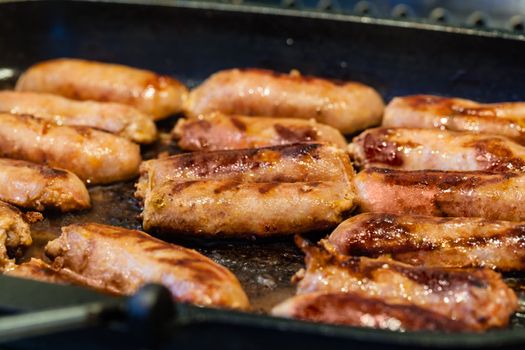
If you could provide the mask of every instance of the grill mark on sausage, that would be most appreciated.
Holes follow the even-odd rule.
[[[175,182],[171,188],[171,194],[174,195],[179,193],[193,185],[199,181],[186,181],[184,182]]]
[[[387,185],[412,187],[415,186],[423,186],[429,188],[437,188],[441,190],[446,190],[455,188],[464,189],[472,189],[486,185],[493,184],[506,181],[514,177],[520,176],[519,174],[507,172],[505,173],[494,173],[482,171],[470,172],[460,172],[432,170],[402,171],[392,169],[370,168],[363,171],[369,174],[379,174]]]
[[[214,193],[217,194],[234,189],[241,184],[237,181],[226,181],[224,182],[214,189]]]
[[[244,133],[247,129],[247,125],[242,121],[238,118],[234,117],[230,117],[231,123],[240,131]]]
[[[511,171],[516,170],[521,171],[525,171],[525,161],[522,159],[515,156],[512,151],[504,143],[502,139],[496,138],[486,138],[488,139],[475,140],[464,144],[463,147],[470,147],[474,148],[476,155],[476,159],[479,164],[483,165],[486,170],[499,172],[504,171]]]
[[[264,183],[259,185],[258,190],[260,194],[265,194],[269,192],[273,189],[279,186],[279,183],[277,182],[270,182],[268,183]]]
[[[381,163],[398,167],[402,166],[404,162],[402,153],[400,150],[401,145],[395,142],[388,141],[390,130],[386,129],[376,133],[370,132],[366,134],[362,142],[363,151],[367,162]]]
[[[421,237],[417,237],[411,234],[409,228],[399,223],[395,215],[386,214],[382,214],[365,221],[347,233],[343,253],[349,255],[359,255],[373,257],[377,257],[384,254],[390,254],[394,255],[417,251],[432,251],[447,247],[454,247],[452,248],[465,247],[472,248],[485,246],[492,244],[502,243],[507,240],[517,249],[525,249],[525,225],[520,225],[513,228],[497,232],[489,236],[473,236],[451,239],[444,239],[436,244],[426,241]],[[442,223],[452,219],[443,218]]]
[[[297,126],[287,127],[281,124],[274,124],[274,129],[281,139],[291,142],[296,142],[315,141],[318,139],[318,135],[316,131],[313,127],[309,126]]]

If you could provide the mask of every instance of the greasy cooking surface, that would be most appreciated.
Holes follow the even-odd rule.
[[[32,18],[31,25],[19,26],[20,14],[28,14],[20,5],[3,9],[1,28],[10,34],[0,38],[3,54],[0,58],[0,68],[13,68],[18,72],[39,60],[66,55],[128,64],[174,75],[192,86],[216,71],[231,67],[255,66],[275,69],[284,72],[296,67],[306,74],[361,81],[377,88],[387,102],[392,96],[419,93],[438,93],[464,97],[486,102],[524,99],[525,80],[515,78],[522,70],[523,47],[520,43],[493,38],[481,38],[405,29],[316,20],[243,15],[218,14],[206,11],[199,13],[161,7],[124,7],[91,3],[87,6],[62,4],[51,7],[44,15]],[[247,292],[255,309],[268,308],[294,293],[288,278],[303,264],[301,255],[290,240],[279,241],[202,243],[175,241],[193,247],[228,267],[237,275]],[[40,241],[56,237],[59,226],[76,222],[96,221],[129,227],[138,227],[136,202],[132,199],[133,187],[132,183],[91,188],[94,208],[88,212],[54,217],[34,226],[41,232],[36,238],[35,247],[41,246]],[[230,45],[233,37],[239,50],[223,50]],[[36,11],[43,10],[38,2],[27,6]],[[512,282],[519,290],[519,280],[513,277]],[[174,125],[172,120],[165,132]]]

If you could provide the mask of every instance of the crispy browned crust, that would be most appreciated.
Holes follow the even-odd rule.
[[[412,216],[381,213],[365,213],[353,217],[343,222],[333,231],[327,240],[339,253],[347,255],[377,257],[387,254],[396,260],[417,266],[468,267],[486,267],[502,271],[525,270],[525,222],[498,221],[479,218],[444,218],[424,216]]]
[[[90,196],[83,182],[74,174],[69,171],[60,169],[52,168],[46,166],[19,160],[0,158],[0,200],[22,207],[41,211],[45,209],[55,209],[64,212],[68,211],[85,209],[90,207]]]
[[[510,173],[428,171],[405,171],[371,168],[358,173],[354,180],[358,205],[362,212],[384,212],[396,214],[438,216],[447,217],[481,217],[493,220],[525,221],[525,207],[522,203],[522,194],[525,190],[525,176],[521,174]]]
[[[28,116],[0,113],[0,157],[19,159],[68,170],[74,173],[84,181],[91,184],[101,184],[130,179],[137,174],[141,158],[139,146],[124,138],[118,136],[84,127],[58,126],[48,122]]]
[[[155,119],[161,119],[179,112],[188,93],[187,88],[178,81],[170,77],[158,75],[150,71],[133,68],[121,65],[67,58],[46,61],[33,65],[20,77],[16,85],[16,91],[45,92],[60,95],[68,98],[80,100],[91,100],[103,102],[116,102],[130,105],[151,116]]]
[[[150,236],[143,232],[124,229],[119,227],[96,224],[83,224],[63,227],[61,236],[47,244],[45,249],[47,256],[53,260],[52,267],[64,274],[69,274],[75,278],[77,283],[117,294],[132,294],[144,284],[149,282],[160,283],[168,287],[176,300],[185,301],[201,305],[234,308],[248,308],[248,300],[237,279],[229,270],[195,251],[161,241]]]
[[[386,107],[382,125],[386,127],[431,128],[445,129],[456,131],[467,131],[494,134],[508,137],[521,144],[525,144],[525,102],[481,104],[470,100],[427,95],[414,95],[394,98]]]
[[[389,304],[379,299],[367,297],[353,293],[309,293],[295,296],[274,307],[272,311],[272,315],[316,322],[383,329],[394,331],[452,331],[456,332],[469,330],[469,326],[460,320],[454,320],[432,311],[413,305],[407,305]]]
[[[177,140],[180,148],[193,151],[205,150],[237,149],[263,147],[304,142],[320,142],[330,144],[345,149],[347,145],[346,140],[337,129],[311,120],[287,118],[277,118],[234,116],[228,116],[217,112],[202,115],[197,118],[179,119],[172,132],[173,138]]]
[[[480,331],[496,327],[505,327],[518,306],[516,295],[504,282],[499,274],[489,269],[461,269],[413,266],[384,258],[348,257],[337,254],[334,249],[330,249],[331,253],[318,246],[312,246],[306,240],[298,239],[298,243],[306,254],[306,272],[299,276],[298,295],[316,292],[333,293],[345,292],[356,293],[361,296],[377,298],[387,303],[405,305],[414,305],[464,323],[467,329]],[[461,294],[461,298],[454,297]]]
[[[198,87],[192,90],[184,105],[184,110],[186,114],[193,117],[211,112],[218,111],[226,114],[291,118],[313,119],[336,128],[343,133],[351,133],[380,123],[384,107],[382,99],[375,90],[362,84],[351,82],[337,82],[319,78],[303,76],[296,71],[289,74],[282,74],[267,70],[255,69],[234,69],[217,72]]]

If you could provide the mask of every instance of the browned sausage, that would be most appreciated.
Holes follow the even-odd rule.
[[[50,121],[58,125],[66,125],[91,127],[113,133],[139,143],[150,143],[154,141],[156,136],[156,127],[152,119],[135,108],[126,105],[106,102],[80,101],[71,100],[60,96],[43,93],[0,91],[0,110],[14,114],[25,114]]]
[[[145,229],[174,234],[186,234],[206,236],[260,236],[283,235],[330,228],[340,222],[353,207],[352,168],[347,155],[344,151],[328,145],[310,143],[279,146],[256,149],[204,152],[178,155],[173,157],[145,162],[142,166],[136,196],[144,200],[143,225]]]
[[[298,144],[268,147],[253,149],[187,153],[160,159],[149,160],[142,163],[140,169],[141,176],[137,185],[137,197],[144,198],[147,189],[159,186],[168,181],[229,180],[243,182],[307,182],[330,181],[344,181],[349,182],[354,173],[347,154],[343,151],[334,147],[315,143]]]
[[[470,100],[455,98],[450,98],[427,95],[413,95],[415,96],[395,97],[386,108],[382,126],[389,127],[422,128],[435,128],[459,131],[467,131],[494,134],[508,137],[521,144],[525,144],[525,102],[481,104]]]
[[[213,75],[202,84],[191,92],[184,106],[185,113],[193,117],[215,111],[219,111],[227,114],[292,118],[313,119],[338,129],[343,133],[351,133],[380,123],[384,107],[382,99],[378,93],[372,88],[359,83],[351,82],[336,82],[314,77],[302,76],[296,71],[289,74],[282,74],[267,70],[255,69],[233,69],[219,72]]]
[[[383,169],[369,169],[359,173],[354,179],[356,198],[360,210],[364,212],[384,212],[396,214],[438,216],[467,217],[481,217],[494,220],[525,221],[525,175],[512,173],[454,172],[430,171],[403,171]]]
[[[377,257],[388,254],[395,260],[418,266],[467,267],[486,267],[502,271],[525,270],[525,222],[514,222],[463,217],[459,218],[447,218],[388,214],[384,213],[365,213],[353,217],[343,222],[331,233],[328,240],[338,253],[347,255]]]
[[[16,91],[45,92],[64,96],[68,98],[80,100],[91,100],[105,102],[116,102],[130,105],[151,116],[156,120],[179,112],[183,102],[187,95],[187,88],[176,80],[167,76],[160,76],[150,71],[114,64],[74,59],[68,59],[62,58],[38,63],[29,68],[19,79],[16,85]]]
[[[245,309],[249,306],[248,299],[236,277],[227,269],[195,251],[164,242],[139,231],[129,230],[123,228],[91,223],[93,224],[72,225],[62,228],[62,236],[48,243],[45,249],[46,255],[53,260],[53,268],[59,270],[62,275],[71,275],[73,280],[94,288],[118,294],[132,294],[146,283],[160,283],[169,288],[175,300],[190,302],[200,305]]]
[[[349,149],[354,160],[360,165],[366,167],[386,167],[407,170],[422,170],[426,169],[460,171],[489,171],[496,172],[517,171],[521,172],[525,171],[525,147],[518,144],[511,140],[501,136],[463,132],[445,131],[434,129],[378,128],[367,130],[354,139]]]
[[[306,254],[306,270],[297,276],[299,280],[297,294],[306,294],[318,292],[327,293],[355,293],[361,296],[376,298],[390,304],[405,305],[413,305],[441,315],[450,319],[463,322],[466,330],[480,331],[496,327],[501,328],[508,325],[510,316],[515,312],[518,306],[516,294],[504,282],[501,275],[489,269],[459,269],[436,267],[413,266],[385,258],[348,257],[330,253],[321,247],[300,243]]]
[[[345,149],[348,143],[338,130],[326,125],[311,120],[284,118],[229,116],[219,113],[212,113],[193,118],[179,120],[172,132],[173,138],[177,140],[180,148],[192,151],[205,150],[237,149],[263,147],[276,145],[291,144],[301,142],[320,142],[330,144]]]
[[[297,295],[286,300],[272,309],[272,315],[316,322],[384,329],[392,331],[419,331],[423,330],[434,331],[464,331],[470,327],[464,322],[452,319],[435,312],[413,305],[400,305],[385,302],[378,298],[368,297],[354,293],[313,293]]]
[[[33,117],[0,113],[0,157],[19,159],[47,165],[72,171],[84,181],[91,184],[98,184],[107,183],[129,179],[137,174],[141,158],[139,146],[126,139],[107,133],[83,127],[59,126]]]
[[[86,209],[90,207],[90,196],[83,182],[74,174],[66,170],[51,168],[46,166],[24,161],[10,159],[0,158],[0,200],[22,207],[41,211],[45,209],[57,209],[63,212],[74,210]]]

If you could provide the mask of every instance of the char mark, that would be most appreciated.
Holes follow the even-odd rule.
[[[290,142],[304,142],[317,141],[318,137],[316,130],[310,126],[297,126],[287,127],[281,124],[275,124],[274,129],[281,139]]]

